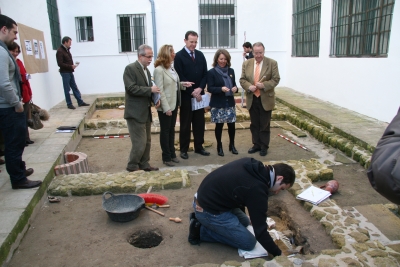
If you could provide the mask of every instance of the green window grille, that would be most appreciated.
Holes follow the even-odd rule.
[[[53,50],[57,50],[61,43],[60,25],[59,18],[57,3],[57,0],[47,0],[47,5],[49,20],[51,35],[52,42],[52,46]]]
[[[236,48],[236,5],[235,0],[199,0],[200,35],[200,48]]]
[[[292,57],[319,57],[320,33],[321,2],[322,0],[293,0],[292,28]]]
[[[76,27],[77,41],[80,42],[94,41],[93,24],[92,17],[76,17],[75,19]]]
[[[119,52],[132,52],[137,50],[139,46],[146,43],[146,33],[145,14],[131,14],[129,15],[119,15],[117,16],[119,48]]]
[[[394,4],[396,0],[334,0],[333,3],[330,56],[335,57],[387,57],[388,53]]]

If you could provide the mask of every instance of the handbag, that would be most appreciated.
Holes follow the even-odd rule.
[[[30,128],[34,130],[38,130],[43,128],[44,127],[42,121],[41,123],[40,114],[40,108],[31,101],[29,104],[30,112],[28,112],[29,116],[27,123]]]

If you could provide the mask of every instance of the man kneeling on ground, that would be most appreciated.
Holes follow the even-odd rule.
[[[272,165],[265,165],[261,162],[252,158],[243,158],[227,164],[219,168],[207,175],[200,185],[194,199],[193,205],[195,212],[190,215],[190,225],[188,241],[193,245],[198,244],[202,241],[209,242],[217,242],[225,244],[248,251],[252,250],[255,246],[257,240],[272,256],[277,256],[281,255],[281,251],[270,236],[267,230],[268,227],[266,222],[268,206],[268,196],[270,192],[276,194],[283,190],[290,188],[293,184],[295,180],[295,173],[292,167],[286,164],[282,163]],[[255,236],[245,228],[250,224],[250,219],[255,232]],[[240,209],[241,205],[247,207],[250,218]]]

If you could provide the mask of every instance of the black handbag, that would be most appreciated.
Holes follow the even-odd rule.
[[[29,116],[27,123],[30,128],[34,130],[38,130],[43,128],[44,127],[42,122],[41,121],[39,113],[41,108],[31,102],[29,104],[30,112],[28,112]]]

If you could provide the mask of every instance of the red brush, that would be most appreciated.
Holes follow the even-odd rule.
[[[138,194],[138,196],[142,197],[145,201],[146,205],[147,204],[151,203],[150,204],[154,203],[160,205],[161,205],[165,204],[168,200],[168,198],[162,195],[151,193],[144,193],[142,194]]]

